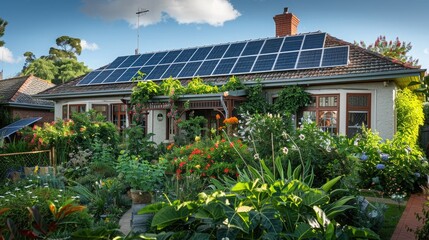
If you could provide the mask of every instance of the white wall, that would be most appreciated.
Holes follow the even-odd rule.
[[[396,131],[396,114],[394,106],[394,102],[396,93],[396,85],[392,82],[387,82],[386,87],[384,82],[379,82],[375,83],[366,83],[344,84],[338,85],[316,86],[307,87],[306,91],[312,94],[340,94],[339,125],[339,134],[346,135],[346,108],[347,98],[346,100],[347,93],[371,93],[371,129],[379,133],[380,136],[384,139],[391,139]],[[268,96],[270,99],[277,96],[278,89],[267,90]]]

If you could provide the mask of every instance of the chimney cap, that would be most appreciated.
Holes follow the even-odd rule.
[[[285,7],[284,9],[284,13],[288,13],[288,7]]]

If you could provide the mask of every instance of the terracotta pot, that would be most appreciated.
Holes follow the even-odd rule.
[[[150,192],[145,192],[141,190],[139,190],[131,189],[131,195],[132,203],[135,204],[150,204],[152,201],[152,196]]]

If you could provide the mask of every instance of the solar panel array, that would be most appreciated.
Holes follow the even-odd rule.
[[[104,69],[92,71],[81,80],[77,85],[86,85],[120,83],[132,81],[139,71],[144,73],[143,80],[159,80],[171,77],[179,79],[197,77],[232,75],[265,72],[340,66],[347,65],[349,56],[349,46],[344,46],[324,48],[326,33],[312,33],[300,35],[247,41],[186,49],[148,53],[138,55],[122,56],[117,58]]]
[[[13,123],[8,125],[0,130],[0,139],[2,139],[8,137],[14,133],[25,127],[34,123],[43,118],[40,117],[34,117],[30,118],[27,118],[19,120]]]

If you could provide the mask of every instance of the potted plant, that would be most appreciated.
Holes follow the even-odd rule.
[[[123,179],[125,183],[131,187],[131,197],[134,204],[151,203],[152,198],[152,194],[156,189],[159,184],[164,178],[165,167],[161,164],[153,164],[146,160],[141,159],[141,157],[137,155],[133,155],[126,151],[121,151],[116,168],[119,174],[119,178]]]

